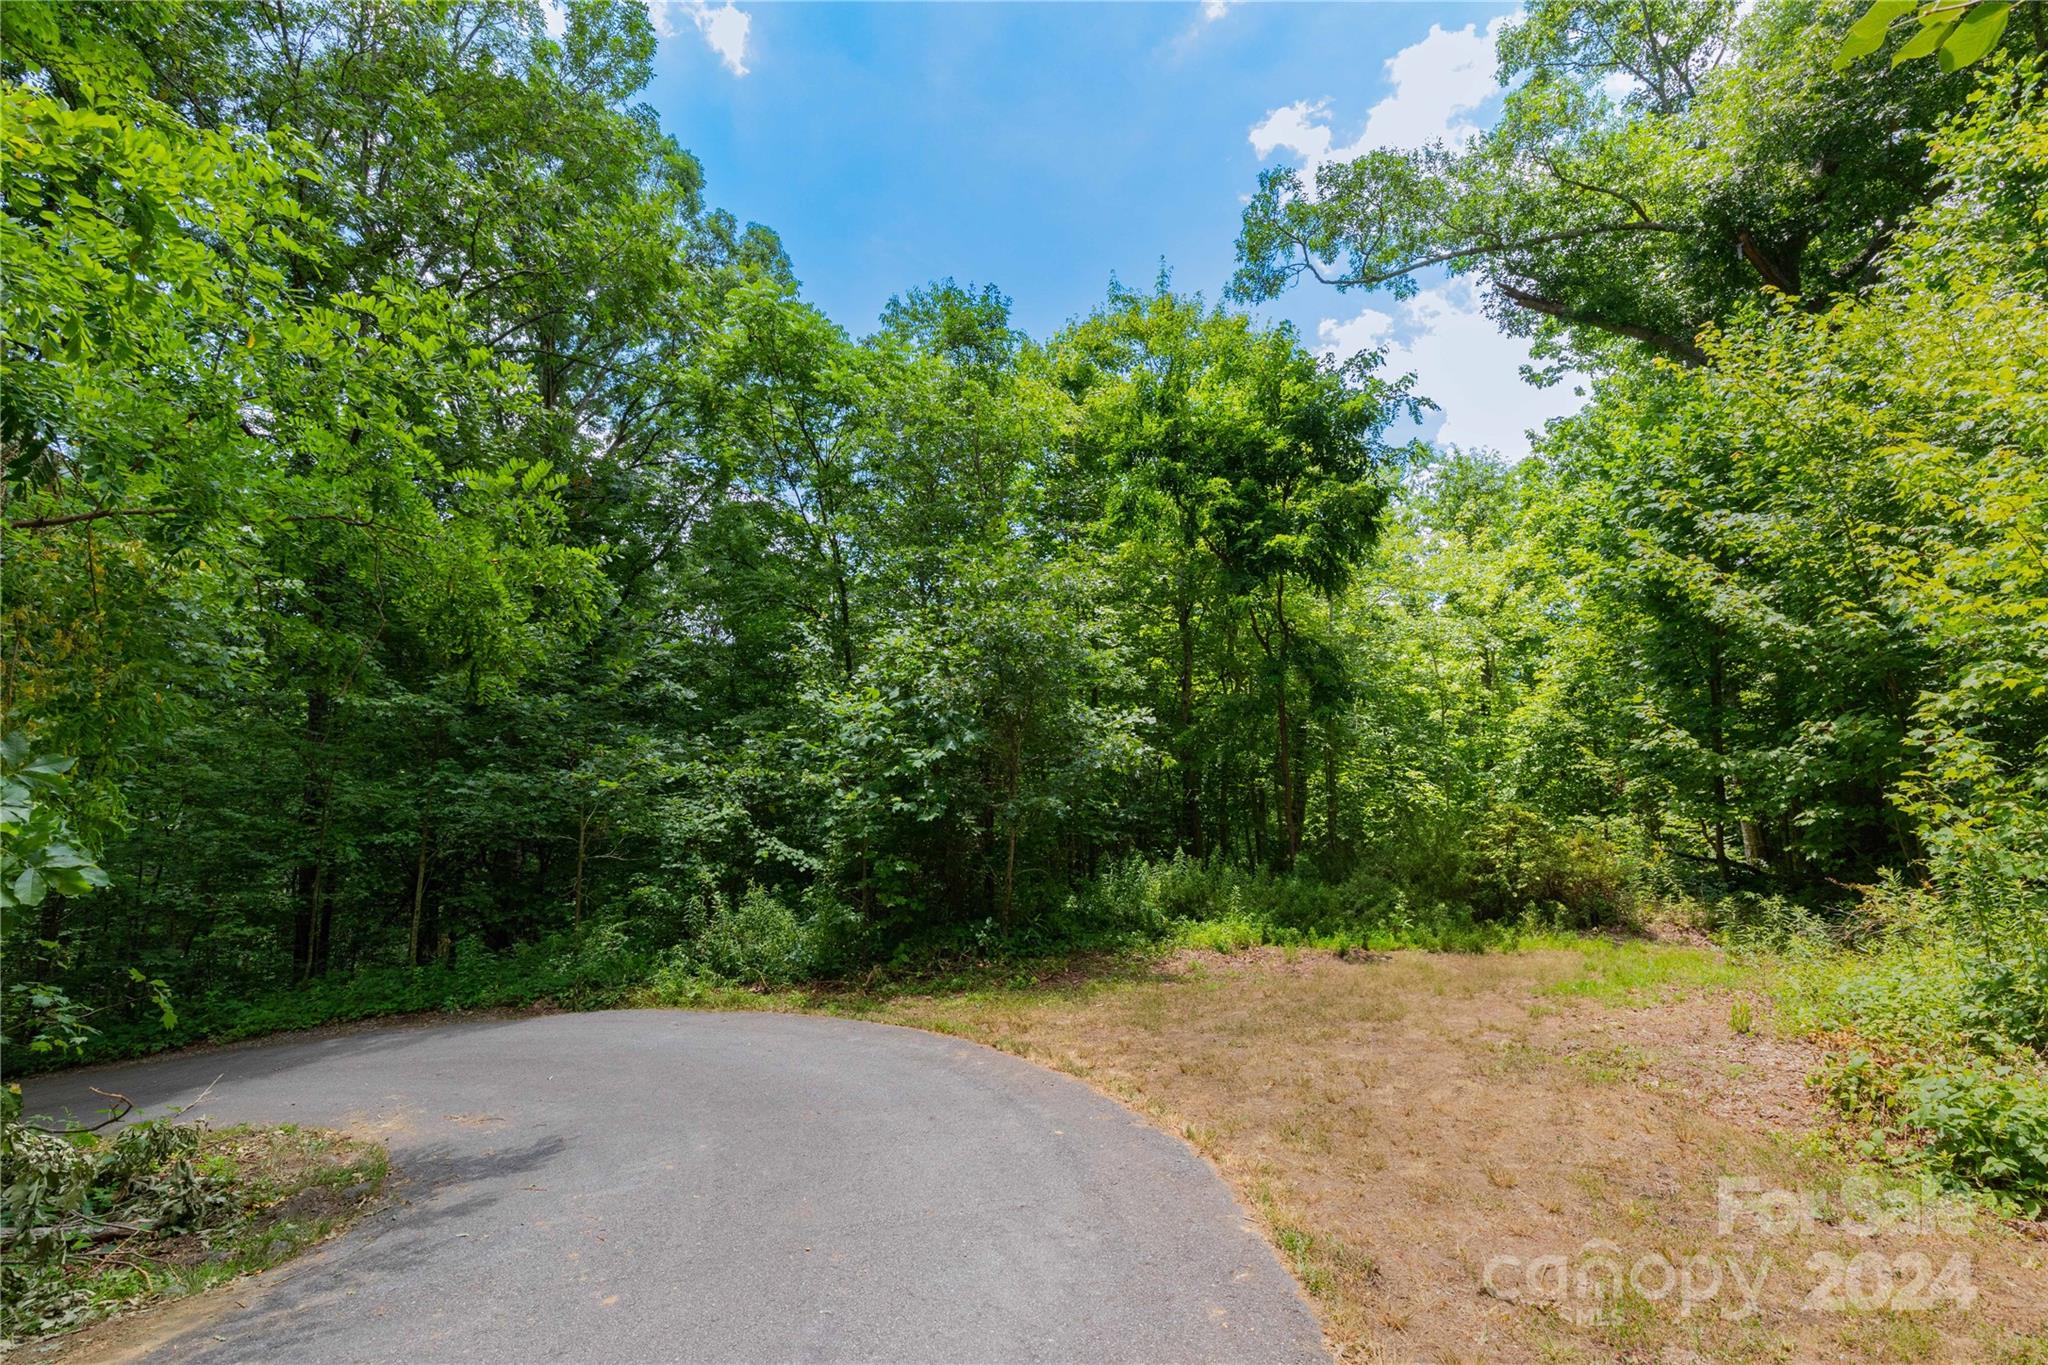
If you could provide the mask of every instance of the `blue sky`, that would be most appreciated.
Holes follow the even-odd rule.
[[[1017,323],[1041,338],[1101,301],[1111,276],[1144,285],[1164,262],[1179,287],[1217,297],[1231,272],[1239,212],[1263,165],[1311,163],[1359,147],[1465,136],[1493,115],[1491,30],[1512,7],[1495,3],[1272,4],[1201,0],[1184,3],[767,3],[648,0],[662,39],[648,97],[669,129],[704,162],[709,202],[780,232],[809,299],[857,335],[868,331],[889,295],[941,276],[997,285],[1012,297]],[[1344,350],[1389,344],[1391,368],[1413,371],[1446,411],[1426,428],[1448,440],[1522,453],[1522,428],[1576,405],[1569,388],[1533,391],[1516,377],[1524,349],[1492,328],[1468,284],[1437,279],[1413,301],[1300,286],[1262,311],[1294,321],[1312,344]]]

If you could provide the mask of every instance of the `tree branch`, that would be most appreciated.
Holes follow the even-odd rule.
[[[1737,241],[1744,258],[1768,284],[1790,297],[1797,297],[1801,291],[1795,274],[1784,269],[1762,249],[1751,232],[1745,228],[1737,231]]]
[[[1586,326],[1639,341],[1690,366],[1705,365],[1706,355],[1694,343],[1588,310],[1579,310],[1496,280],[1495,287],[1507,298],[1518,306],[1559,320],[1568,324]]]
[[[1378,285],[1432,266],[1475,257],[1504,254],[1547,245],[1614,235],[1642,232],[1685,234],[1690,228],[1654,220],[1602,224],[1558,231],[1510,241],[1493,241],[1471,244],[1413,259],[1388,269],[1347,278],[1333,278],[1323,274],[1303,241],[1298,236],[1293,239],[1302,256],[1302,268],[1320,282],[1337,288],[1366,287]]]
[[[81,513],[13,520],[9,524],[11,529],[23,531],[49,529],[107,518],[124,517],[153,517],[173,514],[177,509],[170,507],[120,509],[103,508]]]
[[[1579,180],[1564,173],[1550,157],[1538,156],[1537,160],[1556,180],[1568,187],[1614,199],[1628,207],[1636,216],[1640,223],[1649,224],[1655,221],[1640,200],[1623,190]]]
[[[1882,253],[1888,249],[1894,240],[1894,230],[1890,225],[1884,225],[1879,229],[1856,259],[1829,278],[1835,292],[1852,287],[1860,281]]]

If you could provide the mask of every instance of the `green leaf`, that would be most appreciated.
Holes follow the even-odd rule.
[[[48,887],[41,874],[34,868],[25,868],[9,888],[12,903],[26,907],[32,907],[40,904],[45,897]]]
[[[2010,0],[1987,0],[1974,6],[1955,26],[1953,31],[1937,52],[1938,63],[1944,72],[1954,72],[1979,60],[1996,44],[2006,25],[2011,7]]]
[[[1873,53],[1883,45],[1891,25],[1899,18],[1912,10],[1917,0],[1875,0],[1870,8],[1848,31],[1833,63],[1835,69],[1841,70],[1855,60]]]
[[[1925,26],[1902,46],[1893,56],[1891,64],[1894,69],[1906,61],[1929,55],[1935,52],[1956,25],[1951,21],[1943,21]]]

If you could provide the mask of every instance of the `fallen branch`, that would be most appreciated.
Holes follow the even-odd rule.
[[[82,1239],[91,1244],[135,1236],[154,1231],[155,1225],[147,1223],[129,1224],[68,1223],[24,1230],[12,1228],[0,1229],[0,1247],[11,1246],[16,1240],[55,1237],[68,1241]]]
[[[97,1124],[89,1126],[75,1124],[60,1128],[47,1128],[40,1125],[25,1123],[21,1126],[37,1131],[58,1136],[96,1132],[120,1122],[136,1108],[135,1101],[116,1092],[109,1092],[88,1086],[91,1092],[104,1098],[118,1101],[122,1107]]]

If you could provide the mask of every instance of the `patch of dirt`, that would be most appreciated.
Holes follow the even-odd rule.
[[[1180,975],[1213,973],[1273,975],[1303,975],[1327,969],[1331,964],[1365,965],[1389,959],[1390,954],[1353,949],[1324,952],[1260,945],[1229,953],[1205,949],[1177,949],[1162,961],[1162,971],[1170,975]]]
[[[898,1001],[873,1016],[977,1038],[1084,1078],[1190,1140],[1264,1218],[1279,1252],[1305,1286],[1339,1358],[1366,1360],[2048,1360],[2048,1245],[1940,1201],[1892,1191],[1891,1218],[1856,1219],[1867,1192],[1824,1133],[1825,1115],[1806,1078],[1818,1061],[1812,1046],[1733,1029],[1730,993],[1706,991],[1636,1009],[1543,992],[1581,967],[1577,953],[1393,954],[1364,964],[1314,952],[1177,953],[1160,980],[1107,982],[1080,993]]]

